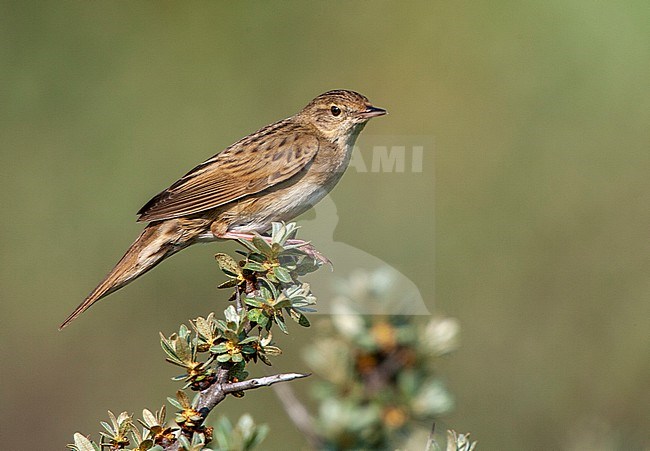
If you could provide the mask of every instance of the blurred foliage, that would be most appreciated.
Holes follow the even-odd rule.
[[[318,414],[316,418],[316,432],[321,439],[324,449],[338,450],[349,449],[395,449],[408,439],[416,425],[432,423],[451,410],[453,401],[437,370],[440,358],[457,349],[459,327],[456,320],[437,316],[424,321],[415,316],[395,315],[388,316],[368,315],[363,307],[369,302],[378,304],[399,303],[404,292],[390,272],[380,269],[372,273],[358,273],[337,287],[340,294],[335,301],[335,314],[330,322],[320,323],[320,335],[304,352],[304,359],[323,380],[314,387],[313,394],[318,402]]]
[[[179,318],[204,316],[208,310],[222,311],[224,300],[214,294],[210,261],[216,252],[232,253],[231,243],[217,243],[184,251],[93,308],[79,323],[59,334],[56,326],[119,258],[141,229],[134,214],[147,200],[203,160],[261,126],[294,113],[317,94],[332,88],[357,89],[391,114],[367,126],[357,143],[371,168],[367,143],[413,135],[428,137],[436,146],[425,146],[422,173],[380,173],[348,171],[332,194],[338,217],[317,216],[309,230],[317,248],[327,238],[366,251],[409,275],[429,305],[463,321],[463,347],[443,370],[457,406],[447,421],[477,437],[485,450],[560,449],[598,443],[623,451],[644,450],[650,442],[650,302],[648,225],[650,221],[650,88],[650,11],[646,0],[480,1],[266,2],[0,1],[0,159],[2,219],[0,226],[1,365],[0,412],[5,449],[63,448],[72,430],[92,430],[106,410],[137,412],[160,394],[176,392],[174,382],[150,377],[168,371],[159,355],[128,343],[146,343],[159,330],[174,330]],[[274,431],[264,444],[269,449],[298,449],[304,445],[284,416],[270,409],[255,416]],[[276,401],[268,390],[226,404],[234,417]],[[285,352],[273,365],[295,367],[297,351],[309,337],[298,327],[282,347]],[[115,373],[122,364],[147,370],[145,387],[132,371],[116,391]],[[310,232],[329,220],[335,224],[320,236]],[[335,276],[343,266],[334,259]],[[330,297],[317,288],[321,301]]]
[[[199,317],[191,322],[193,331],[181,324],[178,332],[166,337],[161,333],[161,345],[168,362],[184,369],[185,373],[172,379],[186,382],[183,388],[203,392],[190,400],[184,390],[178,390],[175,398],[168,398],[168,402],[177,410],[172,424],[165,421],[165,406],[154,415],[145,409],[140,423],[145,427],[140,434],[131,416],[124,411],[117,417],[109,410],[110,423],[103,422],[102,440],[99,445],[78,433],[74,435],[75,443],[68,446],[75,451],[99,449],[140,451],[153,450],[181,449],[189,451],[209,450],[208,445],[215,439],[218,450],[249,451],[262,441],[267,432],[267,426],[256,427],[249,416],[243,416],[235,427],[223,416],[216,427],[206,426],[205,421],[212,408],[205,400],[212,384],[224,386],[247,379],[246,363],[260,361],[271,366],[269,357],[281,354],[280,348],[272,345],[272,330],[274,323],[287,335],[288,330],[284,320],[285,313],[305,328],[311,325],[302,312],[315,311],[311,307],[317,302],[307,284],[300,282],[298,278],[318,269],[322,263],[305,253],[309,243],[295,239],[297,224],[272,223],[271,237],[255,236],[252,241],[238,240],[248,251],[238,251],[245,259],[238,262],[226,254],[216,254],[216,260],[229,279],[218,288],[235,288],[230,300],[236,303],[224,309],[224,319],[217,319],[213,312],[205,318]],[[244,390],[238,390],[229,392],[237,397],[244,397]]]

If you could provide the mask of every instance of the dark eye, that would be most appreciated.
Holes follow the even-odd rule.
[[[339,116],[341,113],[341,109],[338,107],[334,105],[332,106],[331,106],[330,110],[333,116]]]

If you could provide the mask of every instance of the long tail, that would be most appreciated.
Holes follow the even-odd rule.
[[[184,232],[175,220],[169,220],[148,225],[117,264],[105,278],[69,316],[60,326],[59,330],[63,329],[73,320],[99,300],[128,284],[154,267],[168,257],[191,244],[193,242],[184,237]]]

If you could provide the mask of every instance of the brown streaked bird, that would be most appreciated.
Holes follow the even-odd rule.
[[[253,234],[269,231],[272,222],[289,221],[307,210],[329,193],[339,180],[348,165],[355,140],[369,119],[386,114],[385,110],[372,105],[365,96],[349,90],[335,90],[319,95],[295,115],[267,126],[245,137],[193,169],[167,189],[155,196],[138,211],[138,222],[150,222],[113,269],[61,325],[60,330],[100,299],[123,287],[171,255],[197,242],[207,242],[219,239],[251,239]]]

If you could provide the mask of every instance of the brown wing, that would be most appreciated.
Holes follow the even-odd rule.
[[[281,122],[261,130],[257,133],[243,139],[195,168],[166,190],[156,196],[140,209],[138,221],[155,221],[183,216],[211,209],[264,190],[290,178],[307,166],[315,156],[319,146],[317,138],[303,129]]]

